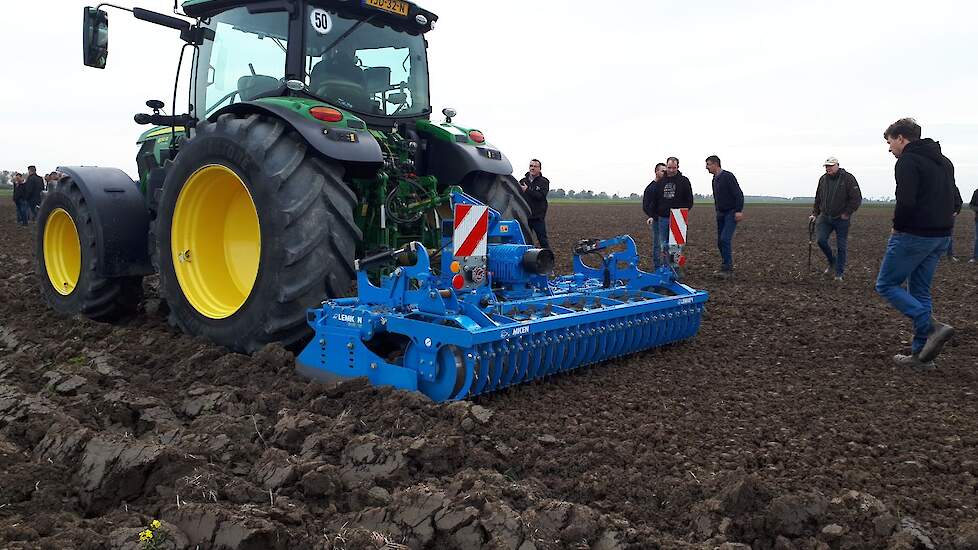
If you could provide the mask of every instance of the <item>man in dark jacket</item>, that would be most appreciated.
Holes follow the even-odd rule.
[[[41,201],[44,184],[43,180],[37,173],[36,167],[32,165],[27,168],[29,174],[26,180],[26,189],[27,197],[25,197],[28,202],[30,217],[31,221],[36,221]]]
[[[656,211],[655,198],[655,194],[658,186],[665,177],[666,164],[660,162],[655,165],[654,172],[654,180],[647,185],[643,194],[643,210],[647,217],[647,223],[651,229],[653,266],[656,268],[660,267],[664,261],[664,257],[662,253],[662,245],[658,227],[658,216]]]
[[[853,175],[839,167],[839,160],[830,156],[824,163],[825,172],[818,182],[811,220],[816,221],[817,241],[829,264],[824,273],[827,277],[834,272],[836,281],[842,282],[847,258],[847,239],[851,221],[851,217],[861,204],[862,197],[857,180]],[[837,254],[834,255],[828,240],[833,231],[836,235]]]
[[[744,196],[736,177],[730,172],[722,169],[720,158],[714,154],[706,158],[706,170],[713,175],[712,185],[717,225],[717,244],[722,261],[720,270],[714,273],[717,277],[728,278],[733,275],[732,250],[732,239],[737,223],[743,219]]]
[[[28,224],[29,215],[28,210],[27,189],[22,174],[16,172],[13,176],[12,181],[14,188],[12,198],[16,208],[17,221],[18,225],[25,226]]]
[[[693,195],[690,182],[679,170],[679,160],[675,157],[669,157],[666,162],[666,173],[664,178],[656,187],[653,200],[655,212],[658,218],[658,230],[662,245],[663,254],[668,258],[668,253],[670,214],[671,209],[686,208],[693,208]]]
[[[948,249],[954,216],[956,189],[953,163],[942,154],[939,143],[929,138],[921,139],[921,127],[911,118],[904,118],[890,125],[883,134],[890,151],[897,159],[895,167],[896,199],[892,231],[876,283],[876,291],[894,307],[913,321],[914,335],[910,355],[895,354],[894,360],[898,365],[914,367],[933,367],[933,361],[953,334],[954,328],[933,319],[930,287],[939,258]],[[902,286],[909,278],[908,289]]]
[[[547,197],[550,183],[548,179],[542,175],[542,163],[536,159],[531,159],[529,166],[529,170],[519,182],[525,199],[530,207],[529,225],[542,248],[550,248],[547,233],[545,219],[548,207]]]
[[[969,262],[970,263],[974,263],[978,262],[978,189],[976,189],[969,204],[970,208],[975,212],[975,237],[973,255]]]

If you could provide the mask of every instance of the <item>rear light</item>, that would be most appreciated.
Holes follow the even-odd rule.
[[[483,133],[477,130],[471,130],[468,134],[469,138],[473,141],[477,143],[485,143],[485,138]]]
[[[327,122],[340,122],[343,118],[343,114],[336,109],[329,107],[323,107],[313,107],[309,109],[310,115],[319,120]]]
[[[464,286],[465,282],[462,275],[455,275],[452,279],[452,284],[455,290],[461,290]]]

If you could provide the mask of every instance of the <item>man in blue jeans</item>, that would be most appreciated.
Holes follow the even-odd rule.
[[[669,156],[666,162],[666,170],[663,178],[655,187],[652,200],[652,209],[657,214],[658,232],[665,265],[670,265],[671,259],[669,255],[670,220],[671,210],[684,208],[691,209],[693,205],[693,195],[690,180],[679,171],[679,158]]]
[[[897,159],[895,167],[896,199],[892,231],[877,279],[875,290],[894,307],[913,321],[914,334],[910,355],[896,354],[893,359],[898,365],[913,367],[934,367],[933,362],[955,331],[952,326],[933,320],[930,287],[939,259],[947,250],[953,225],[956,189],[953,163],[942,154],[939,143],[929,138],[921,139],[921,128],[913,118],[903,118],[890,125],[883,134],[890,151]]]
[[[840,168],[838,159],[830,156],[824,163],[825,172],[819,180],[812,214],[809,219],[816,222],[817,241],[829,264],[823,273],[827,276],[835,275],[835,281],[842,282],[847,259],[847,240],[852,216],[861,204],[862,197],[857,180],[852,174]],[[837,254],[833,254],[828,240],[833,231],[836,235]]]
[[[717,225],[717,243],[721,259],[721,268],[713,274],[720,278],[730,278],[733,274],[732,239],[737,225],[743,218],[744,195],[736,178],[730,171],[722,169],[719,157],[711,154],[705,161],[707,171],[713,175],[712,185]]]
[[[643,210],[647,217],[647,223],[650,227],[652,243],[652,253],[653,267],[657,269],[665,263],[665,259],[662,252],[662,247],[661,238],[659,234],[659,226],[655,203],[655,195],[658,186],[665,177],[666,164],[660,162],[655,165],[654,172],[654,180],[648,184],[643,193]]]

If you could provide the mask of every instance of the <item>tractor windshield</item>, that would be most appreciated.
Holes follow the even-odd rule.
[[[310,7],[307,14],[308,29],[305,48],[306,82],[311,93],[340,107],[370,116],[407,117],[428,114],[430,110],[425,40],[422,36],[396,30],[379,21],[346,17],[333,10]]]
[[[279,88],[282,84],[285,72],[289,20],[286,11],[255,14],[248,12],[247,8],[241,7],[224,12],[211,18],[207,26],[214,31],[213,39],[206,40],[201,49],[197,78],[197,82],[206,82],[204,97],[207,115],[219,108],[238,101],[248,101]]]

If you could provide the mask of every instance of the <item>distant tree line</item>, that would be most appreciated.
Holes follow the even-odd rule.
[[[616,193],[610,195],[606,192],[595,193],[590,190],[578,191],[559,188],[549,190],[548,199],[583,200],[641,201],[642,197],[637,193],[632,193],[627,196],[621,196]],[[810,204],[814,202],[814,197],[794,197],[758,196],[745,196],[745,203],[777,203]],[[875,203],[893,203],[896,199],[883,197],[876,198],[864,197],[864,202]],[[694,202],[713,202],[713,197],[709,194],[694,194]]]
[[[610,200],[633,201],[637,201],[641,200],[641,196],[635,192],[626,197],[621,196],[616,193],[610,195],[606,192],[595,193],[590,190],[579,191],[571,190],[558,189],[551,189],[548,194],[548,198],[553,199],[591,200]]]

